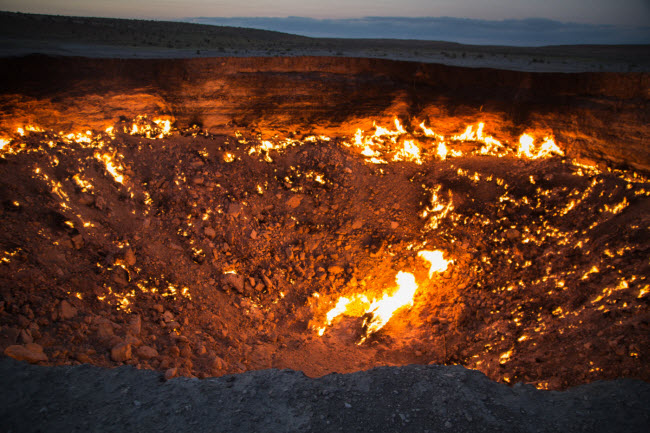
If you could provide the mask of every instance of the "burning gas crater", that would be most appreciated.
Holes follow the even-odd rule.
[[[216,137],[197,128],[173,130],[173,119],[140,117],[130,122],[121,121],[101,131],[53,132],[28,124],[0,140],[2,189],[5,193],[0,277],[4,280],[0,316],[5,354],[12,356],[39,347],[36,362],[59,364],[87,362],[108,366],[127,364],[166,371],[168,375],[217,375],[271,367],[300,369],[312,375],[410,363],[461,363],[503,382],[526,381],[542,388],[558,388],[599,379],[632,376],[648,379],[648,260],[650,181],[637,173],[586,166],[567,159],[550,134],[527,131],[513,144],[488,134],[489,126],[479,121],[448,137],[437,133],[431,123],[415,120],[338,137],[304,135],[299,138],[264,137],[243,132]]]

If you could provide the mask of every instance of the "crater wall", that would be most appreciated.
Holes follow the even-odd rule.
[[[513,143],[523,131],[530,130],[552,134],[568,156],[589,162],[650,171],[650,153],[646,140],[650,132],[650,73],[538,73],[453,67],[442,65],[372,59],[322,57],[292,57],[128,60],[30,56],[0,59],[0,134],[14,133],[18,126],[33,124],[58,131],[106,127],[122,116],[129,118],[142,114],[173,116],[180,127],[198,124],[211,132],[228,133],[238,129],[258,130],[264,134],[305,133],[351,135],[358,128],[370,128],[374,120],[385,122],[397,115],[409,127],[424,120],[443,135],[469,123],[483,121],[487,131]]]

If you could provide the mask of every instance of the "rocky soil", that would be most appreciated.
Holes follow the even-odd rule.
[[[483,144],[466,137],[448,141],[450,151],[462,152],[462,156],[439,158],[439,138],[425,136],[416,125],[373,142],[373,158],[350,137],[265,138],[243,131],[232,136],[210,134],[198,128],[167,131],[164,122],[142,118],[114,123],[113,130],[70,134],[32,129],[5,141],[0,167],[2,262],[0,266],[0,347],[6,356],[44,365],[92,364],[105,367],[128,365],[164,372],[166,377],[184,376],[207,377],[270,368],[293,368],[310,376],[357,371],[380,365],[459,364],[482,371],[493,380],[509,383],[524,382],[546,389],[561,389],[602,379],[632,377],[649,380],[647,364],[649,343],[648,273],[650,181],[637,173],[581,166],[559,156],[529,160],[510,143],[503,144],[502,157],[479,155]],[[394,289],[398,271],[412,272],[419,285],[412,308],[400,309],[384,328],[360,345],[362,318],[346,315],[334,321],[321,338],[316,332],[340,295],[363,294],[375,299]],[[452,263],[446,272],[429,276],[427,263],[416,256],[420,250],[440,249]],[[402,146],[407,138],[418,143],[419,157],[405,155]]]
[[[480,373],[457,366],[411,366],[395,368],[380,368],[346,375],[334,374],[313,380],[298,372],[287,370],[268,370],[200,380],[181,378],[165,381],[161,374],[124,367],[108,370],[86,365],[74,367],[38,367],[3,359],[0,363],[0,426],[4,432],[60,432],[83,431],[108,432],[171,432],[192,430],[198,432],[436,432],[440,431],[471,432],[645,432],[650,421],[650,411],[646,404],[650,397],[650,385],[644,382],[628,380],[592,383],[561,392],[540,391],[530,386],[520,384],[510,387],[492,382]]]

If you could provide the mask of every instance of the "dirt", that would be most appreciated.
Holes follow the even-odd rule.
[[[54,55],[111,58],[184,58],[274,56],[328,56],[374,58],[445,64],[457,66],[543,72],[650,72],[650,48],[646,45],[575,45],[539,47],[520,47],[468,45],[439,41],[312,38],[271,31],[173,22],[42,15],[0,12],[0,54],[4,56],[20,56],[36,53]]]
[[[495,381],[532,383],[541,388],[560,389],[597,380],[633,377],[648,380],[648,230],[649,180],[638,174],[579,166],[558,156],[530,160],[505,147],[505,157],[476,155],[482,143],[459,139],[449,145],[464,156],[439,160],[436,141],[415,130],[401,134],[398,141],[372,144],[382,164],[374,164],[349,137],[300,137],[264,140],[252,135],[218,136],[196,129],[164,132],[147,118],[115,123],[114,131],[68,136],[52,132],[28,132],[6,144],[0,172],[3,199],[0,278],[1,349],[33,343],[42,347],[48,360],[34,360],[44,365],[90,363],[106,367],[127,364],[177,375],[205,377],[269,368],[293,368],[313,377],[333,372],[352,372],[380,365],[459,364],[482,371]],[[399,309],[386,326],[362,344],[362,318],[348,314],[334,321],[321,338],[316,332],[339,297],[363,294],[374,300],[393,290],[398,271],[412,272],[419,286],[412,308]],[[417,257],[420,251],[438,249],[453,262],[445,272],[428,276],[427,262]],[[407,137],[417,140],[424,161],[394,161]]]
[[[334,374],[313,380],[298,372],[287,370],[268,370],[201,380],[181,378],[165,381],[160,373],[139,371],[129,367],[106,370],[86,365],[74,367],[39,367],[4,359],[0,363],[0,425],[5,432],[60,432],[83,431],[110,432],[173,432],[177,431],[282,432],[428,432],[445,431],[468,432],[645,432],[650,419],[650,413],[646,403],[650,397],[650,384],[629,380],[593,383],[562,392],[540,391],[525,385],[510,387],[492,382],[480,373],[457,366],[410,366],[395,368],[380,368],[346,375]]]

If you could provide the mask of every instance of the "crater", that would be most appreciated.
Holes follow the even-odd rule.
[[[139,368],[165,371],[167,376],[214,376],[270,368],[291,368],[312,376],[360,371],[383,365],[460,364],[504,383],[527,382],[541,389],[559,389],[603,379],[634,377],[648,381],[649,220],[648,73],[541,74],[367,59],[307,57],[170,60],[107,60],[35,56],[1,60],[0,187],[3,192],[0,274],[0,344],[6,355],[46,365],[89,363],[101,366],[133,365]]]

